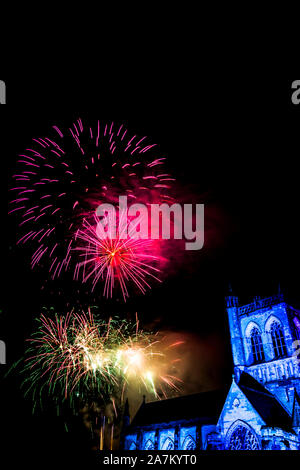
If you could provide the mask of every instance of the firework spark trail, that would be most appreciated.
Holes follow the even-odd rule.
[[[73,311],[63,317],[55,316],[54,320],[43,314],[38,320],[38,328],[29,341],[30,345],[25,357],[25,364],[22,371],[27,376],[23,384],[26,388],[26,394],[31,392],[35,401],[42,398],[45,393],[55,399],[58,404],[68,399],[73,405],[77,397],[85,401],[91,395],[104,401],[113,403],[114,407],[123,400],[127,387],[133,387],[136,391],[146,390],[156,398],[167,397],[169,390],[179,391],[180,379],[168,372],[175,367],[168,361],[167,352],[169,346],[164,344],[163,340],[158,339],[158,334],[147,333],[138,329],[138,318],[136,323],[132,323],[112,317],[108,322],[95,317],[90,308],[88,312],[77,313]]]
[[[139,202],[147,204],[169,202],[173,199],[168,193],[174,180],[168,173],[160,170],[166,158],[159,155],[157,145],[149,143],[147,137],[130,136],[123,124],[97,122],[93,125],[86,125],[79,118],[69,129],[65,130],[53,125],[53,136],[33,139],[33,145],[19,155],[18,170],[13,177],[17,183],[11,189],[13,196],[11,200],[9,212],[19,218],[19,232],[18,245],[35,244],[32,260],[32,268],[39,266],[50,266],[52,278],[59,277],[63,272],[73,268],[72,259],[76,254],[74,247],[75,234],[82,225],[83,218],[89,218],[100,204],[104,202],[115,203],[119,195],[125,195]],[[148,285],[140,280],[145,267],[138,262],[134,269],[128,271],[123,267],[125,275],[143,291]],[[128,295],[125,284],[121,282],[123,297]],[[107,292],[111,293],[114,283],[108,281]]]

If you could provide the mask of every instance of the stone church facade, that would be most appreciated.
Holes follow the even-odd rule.
[[[143,403],[130,424],[128,406],[124,418],[123,438],[121,446],[128,450],[194,450],[300,450],[300,312],[288,305],[281,294],[269,298],[263,299],[256,298],[251,304],[239,306],[238,298],[231,295],[227,298],[227,305],[234,369],[231,386],[227,389],[208,392],[149,403]]]

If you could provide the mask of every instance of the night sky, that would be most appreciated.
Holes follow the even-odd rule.
[[[25,340],[31,333],[34,319],[44,304],[64,311],[76,300],[78,305],[98,304],[107,313],[117,313],[129,317],[138,311],[142,325],[185,334],[191,339],[191,345],[199,354],[187,393],[225,386],[231,379],[231,357],[224,297],[228,292],[229,282],[242,303],[250,302],[253,296],[268,296],[276,293],[279,285],[289,301],[296,306],[300,306],[299,281],[299,174],[298,165],[300,144],[299,137],[300,107],[293,106],[290,100],[291,80],[273,80],[258,77],[249,80],[228,78],[220,83],[216,80],[201,79],[173,86],[166,79],[159,83],[141,81],[124,85],[108,80],[99,87],[95,78],[79,92],[82,81],[59,82],[55,88],[47,87],[36,88],[37,83],[23,84],[8,80],[7,100],[11,103],[0,110],[1,124],[1,150],[2,168],[1,201],[3,249],[0,339],[7,344],[7,366],[1,366],[1,375],[22,355]],[[47,134],[51,126],[59,123],[70,124],[79,117],[91,120],[96,119],[125,122],[132,133],[149,136],[167,157],[167,169],[176,176],[178,184],[191,203],[205,203],[205,248],[199,252],[187,252],[183,263],[176,263],[176,255],[170,272],[161,285],[154,283],[146,295],[132,296],[125,306],[122,300],[108,301],[65,280],[47,284],[46,289],[40,290],[44,282],[43,273],[30,270],[30,252],[15,246],[16,234],[14,217],[7,218],[7,178],[9,186],[17,155],[27,148],[31,138]],[[25,401],[19,390],[19,377],[1,378],[2,401],[6,416],[5,433],[11,449],[18,448],[28,456],[34,447],[41,454],[50,446],[54,456],[64,449],[65,453],[84,450],[84,437],[69,438],[65,436],[60,422],[53,415],[31,417],[30,401]],[[23,99],[25,85],[32,97],[29,102]],[[202,369],[196,365],[200,360]]]

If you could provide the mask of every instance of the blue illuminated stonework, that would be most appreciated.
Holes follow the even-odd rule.
[[[208,392],[149,403],[143,403],[130,424],[128,406],[124,418],[124,426],[121,446],[128,450],[207,450],[300,450],[300,358],[296,348],[300,348],[300,312],[286,304],[283,297],[279,295],[265,299],[255,299],[251,304],[239,306],[237,297],[231,296],[227,297],[227,306],[234,366],[234,373],[232,383],[228,389]]]

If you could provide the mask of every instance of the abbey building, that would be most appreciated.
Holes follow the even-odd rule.
[[[300,312],[288,305],[281,294],[270,298],[254,300],[251,304],[239,306],[237,297],[231,296],[227,297],[227,309],[229,322],[234,368],[234,373],[230,388],[226,390],[219,390],[148,403],[144,401],[133,420],[129,423],[129,412],[125,413],[122,445],[125,449],[156,450],[207,450],[300,450],[300,356],[299,352],[300,344]]]

